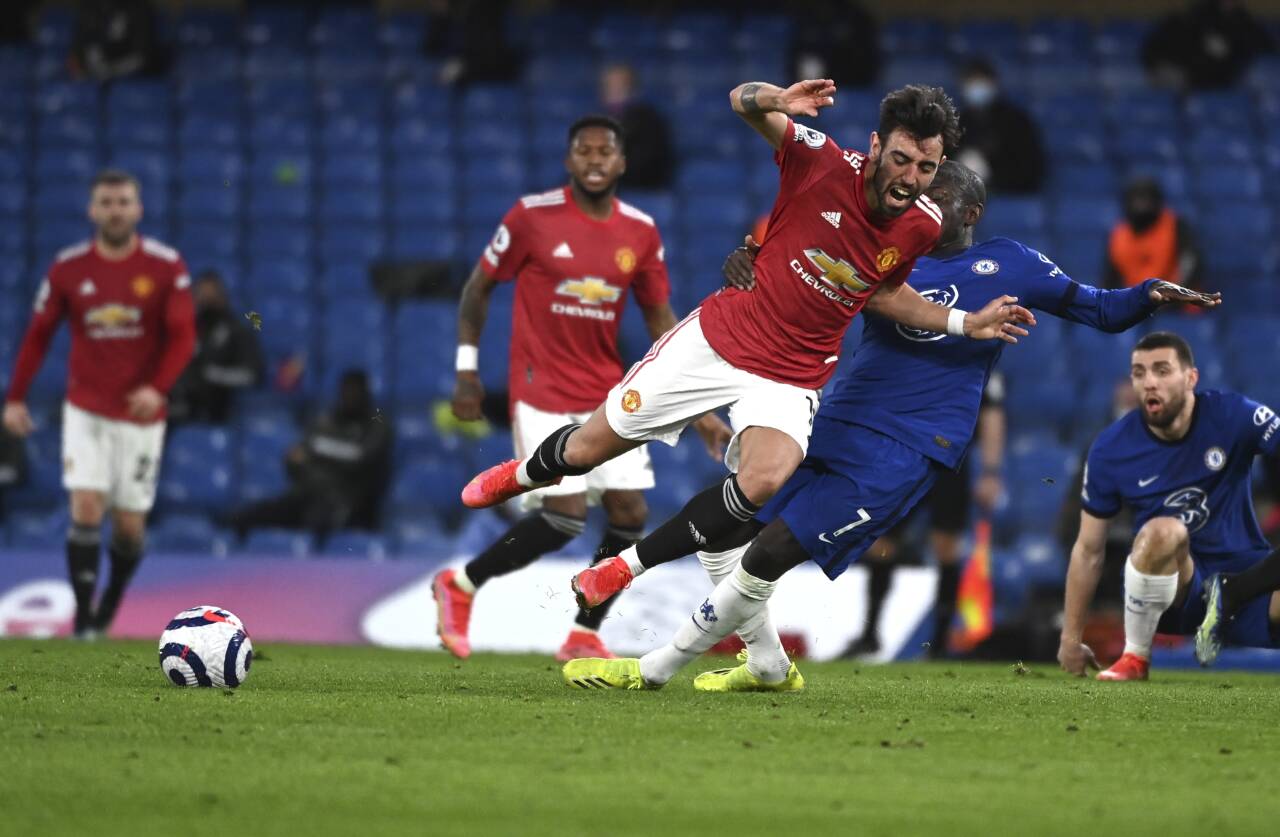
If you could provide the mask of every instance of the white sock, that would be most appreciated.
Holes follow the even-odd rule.
[[[766,604],[765,608],[759,615],[740,627],[736,632],[747,647],[748,657],[747,665],[750,672],[761,680],[768,682],[780,682],[786,678],[791,662],[786,654]],[[699,551],[696,556],[714,583],[718,585],[735,570],[750,544],[745,544],[734,549],[718,553]]]
[[[466,572],[465,567],[461,567],[455,572],[454,582],[456,586],[465,592],[471,595],[475,594],[477,589],[475,584],[469,577]]]
[[[516,479],[519,484],[527,488],[535,488],[542,484],[534,480],[528,475],[527,466],[529,459],[523,459],[517,468],[516,473]]]
[[[632,573],[633,577],[637,577],[645,572],[646,568],[640,563],[635,545],[631,545],[622,551],[618,556],[624,560]]]
[[[754,577],[739,567],[731,576],[720,583],[708,598],[677,631],[670,643],[643,656],[640,660],[640,670],[645,682],[656,685],[665,684],[686,664],[708,650],[732,631],[747,624],[767,608],[767,601],[777,584]]]
[[[1145,659],[1150,660],[1152,642],[1162,613],[1173,603],[1177,593],[1178,575],[1148,575],[1137,570],[1130,557],[1125,566],[1125,613],[1124,618],[1126,642],[1123,652],[1135,654]]]

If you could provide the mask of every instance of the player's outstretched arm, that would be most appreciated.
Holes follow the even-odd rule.
[[[780,148],[785,137],[788,116],[816,116],[820,109],[834,105],[835,82],[828,79],[812,79],[798,82],[784,89],[764,82],[747,82],[733,89],[730,94],[731,107],[776,150]]]
[[[458,320],[458,351],[455,387],[451,403],[454,416],[461,420],[478,420],[483,417],[482,408],[484,389],[478,374],[478,345],[487,317],[490,297],[496,282],[477,265],[473,270],[463,288],[459,305]]]
[[[866,303],[866,310],[912,328],[980,340],[997,338],[1015,344],[1018,337],[1029,334],[1020,324],[1035,325],[1035,317],[1030,311],[1017,305],[1017,297],[1005,296],[995,298],[978,312],[968,312],[955,308],[947,308],[931,303],[908,285],[890,287],[882,285]]]
[[[1083,632],[1089,609],[1103,567],[1107,521],[1082,510],[1079,532],[1072,550],[1065,586],[1063,623],[1058,654],[1058,660],[1063,670],[1077,676],[1085,676],[1089,667],[1098,668],[1093,652],[1083,641]]]

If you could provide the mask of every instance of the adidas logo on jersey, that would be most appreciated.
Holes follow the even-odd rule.
[[[568,243],[566,242],[561,242],[552,252],[553,257],[558,258],[574,258],[574,255]]]
[[[85,279],[79,288],[79,294],[82,296],[88,296],[96,293],[96,287],[91,279]]]
[[[822,212],[821,214],[822,218],[832,225],[834,228],[838,229],[841,221],[841,212]]]

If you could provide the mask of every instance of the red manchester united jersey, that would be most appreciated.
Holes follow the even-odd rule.
[[[148,384],[166,394],[191,358],[196,337],[188,271],[177,251],[153,239],[141,238],[133,253],[121,260],[104,259],[91,241],[62,250],[38,289],[32,321],[23,341],[6,400],[22,401],[61,319],[68,319],[72,336],[66,399],[81,409],[113,419],[129,419],[125,395],[137,388]]]
[[[934,248],[941,231],[941,211],[925,196],[896,219],[883,219],[871,214],[864,195],[865,154],[841,148],[823,134],[789,120],[786,138],[774,157],[780,168],[780,188],[755,265],[756,286],[751,292],[725,288],[703,301],[700,321],[709,344],[730,364],[766,378],[807,388],[820,388],[834,372],[840,344],[850,321],[882,283],[900,284],[906,279],[916,258]]]
[[[661,239],[652,217],[615,198],[610,218],[600,222],[589,217],[575,204],[568,186],[520,199],[507,213],[478,264],[490,278],[517,278],[510,352],[509,384],[510,398],[549,412],[581,412],[596,408],[624,371],[617,344],[619,325],[629,289],[634,289],[637,302],[644,306],[659,305],[668,301],[670,292]]]

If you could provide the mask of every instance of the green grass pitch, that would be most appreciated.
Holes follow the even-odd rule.
[[[565,688],[551,659],[480,654],[462,665],[440,653],[277,645],[262,647],[245,686],[234,692],[176,689],[161,678],[153,644],[5,640],[0,652],[0,833],[19,835],[137,835],[207,831],[234,835],[529,834],[563,835],[872,834],[1273,834],[1280,812],[1276,783],[1280,760],[1280,680],[1273,676],[1157,671],[1149,684],[1107,684],[1069,679],[1048,666],[908,664],[881,667],[803,663],[809,689],[793,695],[708,695],[692,691],[691,675],[723,661],[705,660],[659,692],[582,692]]]

